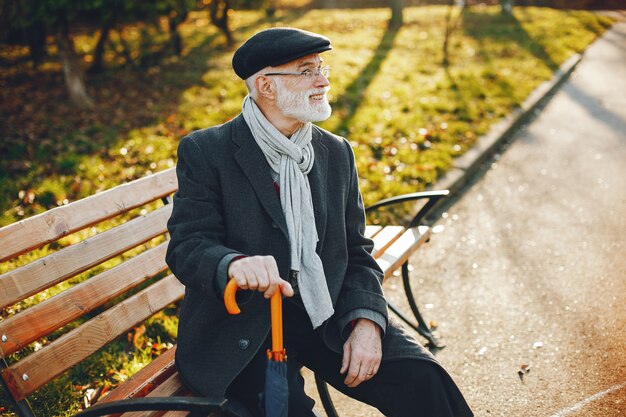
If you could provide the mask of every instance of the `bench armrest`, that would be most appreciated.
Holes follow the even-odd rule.
[[[408,227],[413,227],[417,226],[439,200],[449,195],[449,190],[434,190],[432,191],[428,191],[405,194],[378,201],[372,205],[365,208],[365,212],[368,213],[380,208],[406,202],[424,199],[428,199],[428,201],[418,212],[409,223]]]
[[[234,414],[228,413],[228,400],[216,401],[209,398],[185,397],[145,397],[143,398],[135,398],[116,401],[99,403],[77,414],[76,417],[94,417],[136,411],[186,411],[190,412],[190,416],[208,416],[211,412],[221,411],[232,415]]]

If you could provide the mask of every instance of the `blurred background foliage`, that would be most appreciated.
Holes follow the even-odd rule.
[[[580,52],[614,22],[609,17],[588,11],[524,6],[536,2],[516,0],[510,14],[497,1],[481,2],[437,1],[435,6],[414,0],[263,0],[159,0],[139,2],[92,0],[0,0],[0,226],[175,165],[178,140],[190,131],[225,122],[239,113],[246,86],[233,73],[229,62],[238,44],[262,28],[287,25],[322,33],[331,38],[335,50],[324,53],[325,62],[332,66],[330,99],[334,114],[321,126],[349,139],[355,150],[365,204],[402,193],[420,191],[434,183],[452,167],[454,158],[464,153],[495,122],[520,105],[535,87],[552,76],[555,69],[574,53]],[[127,339],[120,340],[36,393],[30,400],[36,411],[45,416],[70,416],[95,390],[106,391],[130,376],[175,341],[177,314],[175,305],[130,332]],[[0,319],[38,301],[33,299],[1,312]],[[5,399],[0,391],[0,414],[10,416]],[[599,1],[579,0],[580,7],[601,7]],[[33,350],[50,341],[42,340],[27,348]],[[77,279],[89,279],[94,270]],[[47,255],[44,248],[36,256]],[[1,274],[8,266],[0,265]]]
[[[416,7],[394,1],[378,1],[378,8],[353,10],[347,6],[363,3],[345,0],[341,2],[294,0],[163,0],[144,2],[89,0],[0,0],[0,118],[0,226],[175,164],[175,151],[179,138],[190,131],[228,120],[238,113],[246,88],[230,69],[230,58],[237,45],[256,31],[269,26],[290,25],[324,33],[332,39],[335,49],[324,55],[333,68],[331,97],[334,113],[322,126],[348,138],[356,150],[366,204],[398,193],[418,191],[433,183],[451,167],[453,158],[465,152],[490,125],[516,107],[570,55],[581,50],[611,24],[611,19],[590,12],[516,6],[513,15],[501,14],[500,7],[474,3]],[[315,5],[339,4],[342,8],[316,9]]]

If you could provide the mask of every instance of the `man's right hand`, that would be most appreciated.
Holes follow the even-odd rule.
[[[235,280],[240,289],[256,290],[264,293],[264,297],[269,299],[280,288],[284,296],[289,297],[293,296],[294,292],[289,282],[280,278],[278,268],[275,260],[273,256],[251,256],[238,259],[230,263],[228,270],[229,277]]]

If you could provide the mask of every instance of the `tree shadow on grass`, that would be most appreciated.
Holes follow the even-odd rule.
[[[346,135],[352,120],[363,100],[367,88],[378,72],[393,46],[393,43],[402,25],[394,25],[389,21],[387,28],[371,60],[355,78],[353,82],[346,88],[344,94],[337,99],[333,106],[333,112],[339,115],[341,120],[337,128],[338,135]]]
[[[178,114],[184,92],[194,86],[207,85],[202,76],[213,68],[223,68],[224,58],[235,50],[224,45],[222,34],[216,31],[199,39],[183,58],[168,57],[150,67],[114,67],[99,75],[88,75],[87,84],[98,104],[97,112],[80,111],[71,105],[65,91],[60,71],[50,70],[36,73],[30,72],[3,71],[0,75],[0,156],[0,226],[54,207],[65,199],[72,201],[119,183],[144,175],[157,160],[149,155],[142,155],[127,162],[117,162],[111,151],[133,131],[153,126],[159,135],[177,138],[186,133]],[[236,39],[245,38],[252,29],[277,23],[288,24],[308,13],[308,10],[292,10],[279,17],[261,17],[234,29]],[[81,166],[89,163],[90,158],[99,158],[104,164],[103,178],[78,178],[84,175]],[[109,170],[113,164],[122,165],[117,172]]]
[[[462,28],[467,35],[475,39],[478,45],[477,55],[484,63],[484,69],[476,73],[446,71],[447,78],[458,102],[459,117],[463,120],[470,122],[486,118],[497,119],[506,115],[497,111],[499,106],[488,106],[478,113],[472,104],[473,100],[497,99],[499,97],[513,100],[513,107],[519,106],[526,97],[519,97],[519,86],[512,84],[507,77],[500,73],[503,68],[498,68],[497,61],[511,57],[518,53],[518,48],[525,50],[547,66],[552,71],[558,70],[559,66],[549,55],[541,44],[530,37],[516,18],[498,13],[494,14],[482,12],[469,7],[462,16]],[[485,94],[485,85],[489,86]],[[502,109],[508,112],[512,108]]]
[[[559,64],[554,61],[541,43],[530,37],[521,24],[514,16],[510,15],[481,13],[470,8],[463,14],[463,28],[466,33],[480,42],[491,41],[504,45],[513,43],[526,50],[552,70],[554,71],[559,68]],[[507,53],[505,49],[502,53]]]

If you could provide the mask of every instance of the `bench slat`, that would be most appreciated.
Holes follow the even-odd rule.
[[[99,401],[100,402],[109,402],[138,397],[144,397],[157,387],[160,383],[176,373],[175,360],[176,345],[162,354],[136,373],[130,378]]]
[[[180,379],[178,373],[175,373],[169,378],[149,394],[148,393],[148,397],[154,397],[175,396],[183,393],[187,391],[187,390]]]
[[[167,242],[144,252],[121,264],[87,280],[56,296],[34,306],[0,323],[0,334],[5,335],[8,339],[0,344],[0,355],[6,356],[21,349],[30,343],[42,337],[124,293],[168,268],[164,260],[167,247]]]
[[[0,308],[6,307],[89,269],[145,242],[165,232],[167,222],[172,210],[172,205],[166,205],[143,216],[137,218],[56,252],[0,276]]]
[[[386,250],[377,260],[378,263],[384,273],[384,280],[388,279],[394,271],[401,267],[421,244],[430,238],[431,230],[428,226],[419,226],[406,230],[403,235],[390,246]]]
[[[7,260],[34,249],[41,247],[62,237],[123,213],[140,206],[171,194],[177,189],[177,179],[174,167],[161,172],[124,184],[100,193],[77,201],[64,206],[57,207],[46,212],[0,228],[0,262]]]
[[[182,297],[184,293],[184,287],[173,275],[169,276],[129,298],[56,340],[49,345],[30,355],[21,361],[1,371],[15,399],[20,401],[46,383],[81,361],[129,329]]]
[[[366,225],[365,234],[365,236],[371,239],[372,238],[381,230],[382,230],[382,226],[376,225]]]
[[[386,226],[374,236],[373,240],[374,242],[374,248],[371,254],[376,258],[401,236],[406,229],[401,226]]]
[[[183,396],[190,393],[183,385],[177,373],[175,373],[163,382],[151,392],[146,397],[160,397]],[[168,411],[147,411],[145,412],[131,412],[125,413],[120,417],[161,417]],[[180,415],[186,416],[189,413],[178,411],[170,411],[173,413],[181,413]]]

